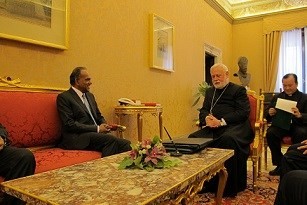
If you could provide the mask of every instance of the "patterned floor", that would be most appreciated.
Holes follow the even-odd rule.
[[[276,193],[279,181],[279,177],[271,176],[267,175],[269,171],[276,167],[272,165],[271,158],[271,153],[268,147],[268,151],[267,170],[265,167],[264,157],[262,157],[262,162],[261,175],[258,181],[258,190],[253,194],[252,187],[252,163],[249,159],[248,164],[248,188],[244,191],[239,193],[236,198],[223,198],[222,204],[225,205],[273,205],[274,203]],[[212,193],[207,193],[205,194],[199,194],[196,199],[194,205],[211,205],[215,204],[214,199],[215,195]],[[282,152],[285,153],[287,148],[282,148]]]
[[[274,176],[270,176],[266,173],[263,172],[258,180],[258,190],[254,193],[253,194],[252,187],[252,174],[249,170],[248,175],[248,188],[244,191],[239,193],[237,197],[233,198],[223,198],[222,204],[225,205],[273,205],[274,203],[276,193],[278,185],[279,179],[279,177]],[[213,205],[215,204],[214,199],[214,194],[212,193],[206,193],[204,194],[199,194],[195,200],[193,205]]]

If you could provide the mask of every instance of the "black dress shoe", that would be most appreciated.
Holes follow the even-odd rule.
[[[269,174],[269,175],[274,176],[280,176],[281,174],[281,170],[280,166],[277,166],[275,169],[270,171]]]

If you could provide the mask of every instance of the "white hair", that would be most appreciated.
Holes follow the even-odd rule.
[[[210,69],[211,72],[212,70],[213,69],[219,67],[224,68],[222,69],[226,72],[228,72],[228,67],[225,65],[221,63],[217,63],[213,65]]]

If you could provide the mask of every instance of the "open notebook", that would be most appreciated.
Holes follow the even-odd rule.
[[[177,148],[180,153],[187,154],[192,154],[202,150],[208,146],[213,140],[212,138],[193,138],[183,137],[179,137],[179,138],[172,139],[176,146],[176,149],[175,147],[171,140],[163,140],[163,142],[162,143],[165,148],[167,152],[175,152]]]

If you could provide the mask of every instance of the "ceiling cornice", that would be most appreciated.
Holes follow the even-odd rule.
[[[225,10],[225,8],[220,4],[216,2],[218,1],[212,0],[205,0],[205,2],[206,2],[221,15],[228,21],[231,23],[233,23],[234,18],[230,15],[230,13]]]
[[[225,19],[231,23],[237,23],[243,21],[252,21],[261,18],[265,16],[294,11],[307,9],[307,0],[303,0],[303,3],[298,5],[290,5],[284,2],[286,0],[205,0],[208,4],[224,17]]]

